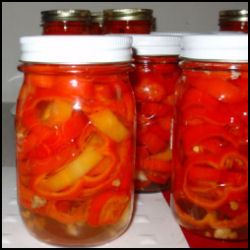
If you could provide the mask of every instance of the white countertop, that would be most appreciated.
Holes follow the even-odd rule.
[[[162,193],[153,193],[151,194],[139,194],[136,200],[135,209],[135,215],[130,226],[127,231],[118,238],[106,244],[97,247],[100,248],[181,248],[189,248],[188,244],[168,205],[163,196]],[[56,246],[41,242],[30,235],[23,224],[19,214],[16,197],[16,175],[14,167],[2,167],[2,199],[3,203],[2,210],[2,248],[57,248]]]

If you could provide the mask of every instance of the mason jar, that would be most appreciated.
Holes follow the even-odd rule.
[[[181,59],[180,66],[182,70],[182,79],[177,92],[177,111],[174,126],[173,156],[174,172],[172,183],[172,194],[171,205],[180,224],[193,232],[206,237],[224,240],[248,240],[248,35],[226,34],[209,34],[184,36],[183,40],[183,49],[181,53]]]
[[[219,12],[219,23],[220,31],[237,31],[241,32],[248,33],[248,10],[242,9],[238,9],[240,10],[223,10]]]
[[[139,192],[156,192],[169,189],[170,185],[170,179],[172,172],[172,145],[171,141],[172,135],[172,125],[175,107],[175,90],[178,79],[180,75],[180,70],[178,64],[179,60],[178,56],[180,51],[180,37],[165,35],[133,35],[134,65],[134,69],[131,73],[131,81],[135,92],[137,111],[137,131],[136,142],[137,146],[136,155],[136,174],[135,189]]]
[[[90,34],[90,11],[86,10],[74,9],[70,9],[68,10],[51,10],[43,11],[41,12],[42,18],[42,25],[41,25],[43,30],[42,33],[44,35],[73,35]]]
[[[154,12],[150,9],[142,9],[137,8],[133,9],[108,9],[103,11],[104,18],[103,31],[104,34],[117,33],[143,34],[148,34],[152,31],[153,23],[153,18],[152,13]]]
[[[91,36],[37,36],[20,38],[22,64],[17,68],[24,73],[24,81],[18,99],[16,117],[16,152],[18,201],[20,209],[20,214],[29,232],[35,237],[46,242],[59,245],[76,245],[87,246],[101,244],[116,238],[126,230],[131,219],[133,209],[134,177],[135,102],[129,78],[129,73],[131,69],[131,38],[125,37]]]

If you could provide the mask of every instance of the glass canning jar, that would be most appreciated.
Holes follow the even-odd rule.
[[[43,35],[73,35],[90,34],[90,11],[86,10],[79,10],[81,9],[75,10],[72,9],[68,10],[54,10],[42,11],[41,13],[42,17],[42,21]]]
[[[104,17],[103,32],[104,34],[115,33],[120,33],[141,34],[148,34],[152,31],[153,19],[152,15],[153,11],[150,9],[142,9],[136,8],[138,9],[108,9],[103,11]]]
[[[103,12],[91,12],[91,20],[90,33],[93,34],[102,34],[103,32]]]
[[[173,155],[174,171],[172,182],[172,190],[171,205],[180,224],[193,232],[206,237],[224,240],[246,240],[248,236],[248,35],[229,34],[225,35],[220,34],[187,36],[183,37],[183,48],[181,56],[182,79],[177,92],[177,111],[174,126]]]
[[[134,186],[133,182],[134,170],[135,106],[133,93],[129,78],[131,55],[130,51],[131,39],[127,37],[109,37],[93,36],[47,36],[25,37],[20,38],[22,64],[17,68],[24,73],[24,81],[18,99],[16,117],[16,143],[18,200],[21,216],[27,228],[33,236],[45,242],[61,245],[78,245],[85,246],[101,244],[116,238],[125,231],[131,219],[133,208],[133,200]]]
[[[172,171],[172,157],[171,138],[172,134],[171,129],[173,119],[175,102],[174,99],[175,86],[180,74],[180,70],[178,66],[179,59],[178,56],[180,49],[179,43],[181,38],[175,36],[157,35],[133,35],[134,62],[134,69],[131,73],[131,80],[135,93],[137,109],[137,133],[136,176],[135,189],[139,192],[155,192],[168,189],[170,187],[169,182]]]
[[[248,33],[248,10],[243,9],[241,10],[224,10],[219,12],[219,23],[220,31],[240,31],[246,33]]]

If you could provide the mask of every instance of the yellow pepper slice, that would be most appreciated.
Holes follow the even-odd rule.
[[[152,158],[159,159],[163,160],[168,161],[172,160],[172,149],[171,151],[170,147],[167,148],[162,152],[155,154],[149,157]]]
[[[47,125],[49,126],[53,126],[58,124],[63,123],[70,118],[72,111],[72,104],[69,104],[71,103],[58,99],[56,99],[51,102],[46,102],[46,101],[39,104],[41,114],[40,114],[42,122]]]
[[[128,138],[129,136],[129,132],[128,130],[118,119],[110,110],[106,109],[106,110],[99,111],[89,115],[89,118],[95,127],[96,127],[106,135],[116,142],[120,142]]]
[[[42,185],[47,189],[53,191],[59,191],[71,185],[76,181],[87,173],[99,162],[103,159],[103,155],[102,155],[91,146],[87,146],[78,158],[66,165],[65,166],[62,170],[57,173],[56,174],[49,177],[42,182]]]

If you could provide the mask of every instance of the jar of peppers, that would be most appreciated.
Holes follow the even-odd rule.
[[[86,246],[104,243],[119,236],[127,227],[130,221],[133,209],[133,197],[134,187],[133,182],[134,172],[135,106],[133,93],[129,78],[131,55],[131,37],[106,36],[46,36],[24,37],[20,38],[22,64],[17,68],[24,73],[24,81],[17,101],[16,124],[17,189],[20,213],[24,223],[33,236],[45,242],[62,245],[79,245]]]
[[[219,12],[219,21],[220,31],[239,31],[241,32],[248,33],[248,10],[242,9],[240,10],[224,10]]]
[[[181,225],[200,235],[211,238],[227,240],[248,240],[248,36],[244,34],[204,34],[185,36],[183,40],[183,48],[181,55],[182,80],[177,89],[177,109],[174,127],[173,154],[174,165],[172,206],[176,216]]]
[[[42,17],[42,21],[43,35],[73,35],[90,34],[90,11],[77,9],[77,10],[70,9],[68,10],[52,10],[42,11],[41,13]]]
[[[101,34],[103,33],[102,29],[103,31],[103,12],[91,12],[91,24],[90,33],[93,34]]]
[[[163,35],[133,35],[134,63],[134,69],[131,74],[131,80],[135,92],[137,109],[137,133],[136,178],[136,191],[141,192],[155,192],[168,189],[170,177],[172,170],[172,163],[171,128],[174,114],[175,98],[174,96],[176,84],[180,74],[180,70],[178,66],[178,56],[180,49],[180,37]]]
[[[150,9],[141,9],[138,8],[134,9],[108,9],[103,11],[104,17],[103,32],[104,34],[117,33],[143,34],[149,34],[152,30],[153,23],[153,19],[152,15],[153,11]]]

